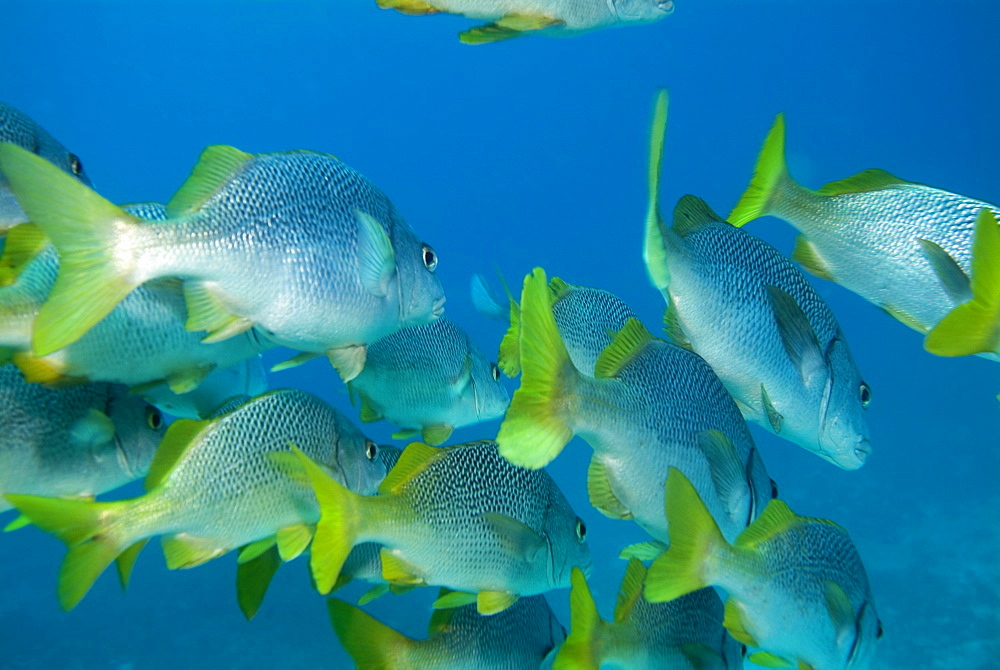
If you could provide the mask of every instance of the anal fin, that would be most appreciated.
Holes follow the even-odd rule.
[[[588,469],[587,484],[589,498],[592,505],[607,517],[616,519],[629,520],[633,518],[631,511],[620,500],[612,489],[611,484],[608,478],[606,466],[595,455],[592,459]]]
[[[219,342],[249,330],[254,324],[247,319],[233,314],[226,307],[221,291],[214,282],[188,281],[184,283],[184,295],[188,316],[185,326],[188,331],[206,331],[210,334],[202,340],[206,343]]]

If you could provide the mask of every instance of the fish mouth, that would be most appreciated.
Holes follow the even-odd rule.
[[[853,454],[859,463],[859,467],[865,463],[871,452],[871,448],[870,441],[866,440],[863,440],[854,447]]]
[[[432,316],[435,320],[439,318],[443,315],[444,311],[444,307],[446,300],[446,296],[442,296],[442,297],[435,301],[432,308]]]
[[[675,8],[673,0],[662,0],[657,3],[657,9],[667,15],[673,14]]]

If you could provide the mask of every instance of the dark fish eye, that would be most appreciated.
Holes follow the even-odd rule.
[[[68,156],[68,160],[71,170],[74,175],[79,176],[82,174],[83,169],[81,160],[74,154],[70,153]]]
[[[881,620],[877,620],[877,624],[876,639],[879,640],[883,637],[884,632]]]
[[[779,496],[779,491],[777,483],[772,479],[770,479],[771,487],[771,498],[775,499]]]
[[[860,398],[863,408],[867,408],[870,404],[872,395],[870,387],[865,383],[860,384]]]
[[[500,376],[500,372],[498,367],[496,363],[491,362],[490,367],[492,376],[495,381],[499,381]]]
[[[580,543],[584,542],[586,538],[587,530],[586,526],[582,520],[578,518],[576,522],[576,534],[577,538]]]
[[[425,242],[422,246],[422,256],[424,265],[430,272],[434,272],[437,266],[438,260],[434,250],[428,245]]]
[[[748,649],[747,645],[743,644],[742,646],[741,644],[741,658],[745,658],[747,653]]]
[[[366,449],[365,453],[369,461],[373,461],[377,457],[378,453],[378,448],[375,442],[371,440],[366,440]]]
[[[147,425],[153,430],[158,430],[163,424],[163,418],[161,412],[154,407],[148,407],[146,413]]]

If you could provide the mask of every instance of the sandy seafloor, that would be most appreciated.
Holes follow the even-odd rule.
[[[439,256],[449,315],[490,350],[499,342],[500,325],[477,316],[467,296],[469,276],[498,267],[515,282],[536,264],[569,281],[613,290],[656,330],[664,304],[646,280],[640,254],[649,112],[655,87],[668,86],[673,96],[661,196],[668,210],[683,193],[696,193],[725,214],[746,186],[759,146],[777,111],[786,112],[790,170],[811,187],[870,168],[1000,203],[999,6],[990,0],[678,0],[675,15],[654,26],[604,31],[569,40],[530,38],[472,48],[454,38],[468,22],[454,17],[408,17],[377,9],[373,0],[247,1],[4,0],[0,5],[0,98],[30,114],[82,158],[98,190],[114,201],[165,200],[184,179],[205,144],[228,143],[253,152],[306,148],[334,153],[378,183]],[[800,514],[832,518],[849,530],[865,560],[886,633],[874,667],[896,670],[998,668],[1000,636],[1000,488],[1000,365],[980,358],[942,360],[923,352],[921,337],[834,283],[814,281],[837,313],[874,398],[869,414],[874,454],[862,470],[848,473],[755,428],[753,432],[784,499]],[[193,570],[167,573],[155,543],[141,556],[127,595],[107,573],[75,611],[62,614],[53,595],[62,544],[31,529],[0,537],[0,669],[339,668],[348,663],[327,621],[323,599],[311,591],[302,559],[282,569],[258,618],[247,624],[234,604],[232,555]],[[615,556],[622,545],[644,538],[635,526],[605,519],[587,504],[584,476],[590,449],[577,439],[550,469],[591,529],[595,596],[607,618],[625,566]],[[271,377],[272,386],[302,386],[352,412],[339,381],[321,360]],[[369,611],[413,636],[425,631],[430,592],[374,602]],[[789,225],[765,218],[747,228],[789,253],[793,238]],[[458,431],[457,441],[495,436],[496,422]],[[549,594],[559,616],[567,625],[567,590]],[[386,441],[391,426],[367,425],[370,436]]]

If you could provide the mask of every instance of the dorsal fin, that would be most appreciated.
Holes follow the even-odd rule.
[[[894,186],[914,185],[914,183],[900,179],[882,169],[869,169],[847,178],[827,183],[816,191],[817,195],[832,196],[875,191]]]
[[[734,546],[745,548],[753,548],[760,544],[769,540],[791,527],[802,519],[791,511],[787,504],[780,500],[774,499],[769,502],[760,516],[736,538]]]
[[[196,211],[228,182],[232,175],[254,156],[228,145],[212,145],[204,150],[188,178],[166,205],[166,215],[171,218]]]
[[[644,565],[636,557],[629,560],[619,592],[614,613],[614,623],[620,623],[626,620],[638,600],[642,598],[642,590],[647,571]]]
[[[196,437],[214,421],[207,420],[179,419],[169,426],[156,451],[145,480],[145,490],[150,491],[161,485],[181,460],[188,449],[195,444]]]
[[[401,488],[414,477],[421,472],[437,457],[443,454],[445,450],[432,447],[420,442],[413,442],[405,448],[396,464],[379,487],[378,494],[385,494],[398,493]]]
[[[692,195],[685,195],[679,200],[674,209],[673,218],[673,229],[679,236],[684,237],[704,225],[714,223],[725,223],[725,220],[712,210],[704,200]]]
[[[622,329],[615,335],[611,343],[600,354],[596,362],[594,377],[599,378],[611,378],[617,376],[623,368],[627,366],[643,349],[647,344],[655,339],[638,319],[631,317],[626,322]]]
[[[518,303],[511,297],[510,302],[509,327],[504,336],[499,347],[497,363],[501,370],[510,378],[517,377],[521,371],[520,342],[521,315]]]
[[[576,287],[574,287],[558,277],[553,277],[549,283],[550,298],[553,305],[566,295],[572,291]]]

